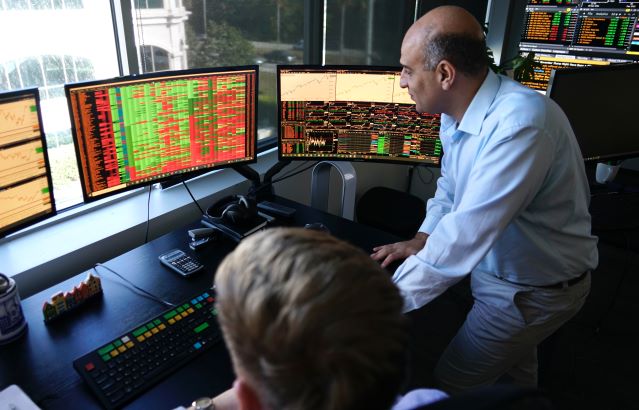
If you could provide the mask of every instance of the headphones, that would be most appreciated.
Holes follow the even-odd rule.
[[[254,199],[241,195],[230,195],[219,200],[209,207],[206,212],[207,217],[219,218],[236,225],[241,226],[249,224],[254,220],[257,215],[257,205]]]

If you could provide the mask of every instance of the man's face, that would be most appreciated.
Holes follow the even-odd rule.
[[[416,104],[416,110],[421,113],[423,112],[432,113],[441,113],[441,87],[437,80],[437,76],[436,71],[425,70],[424,63],[423,47],[417,36],[409,32],[406,36],[402,44],[401,51],[400,63],[403,67],[400,79],[400,87],[408,89],[409,94]]]

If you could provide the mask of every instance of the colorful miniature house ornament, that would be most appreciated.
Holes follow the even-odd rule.
[[[53,295],[51,300],[44,302],[42,310],[43,310],[44,321],[48,322],[58,317],[62,314],[76,308],[84,303],[91,298],[102,293],[102,287],[100,278],[89,273],[86,279],[76,286],[69,292],[59,292]]]

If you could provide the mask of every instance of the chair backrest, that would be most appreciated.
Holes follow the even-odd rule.
[[[415,234],[423,221],[426,211],[426,206],[424,201],[416,196],[405,192],[385,187],[373,187],[363,194],[356,204],[356,216],[358,222],[378,228],[395,234],[403,238],[412,238]]]

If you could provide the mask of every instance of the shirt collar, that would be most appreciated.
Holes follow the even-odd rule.
[[[499,89],[501,82],[499,76],[489,69],[488,73],[481,86],[473,98],[466,111],[459,125],[454,130],[473,135],[479,135],[483,122],[492,103]],[[447,115],[442,115],[442,129],[446,129],[455,123],[453,118]],[[454,132],[453,129],[449,130]]]

